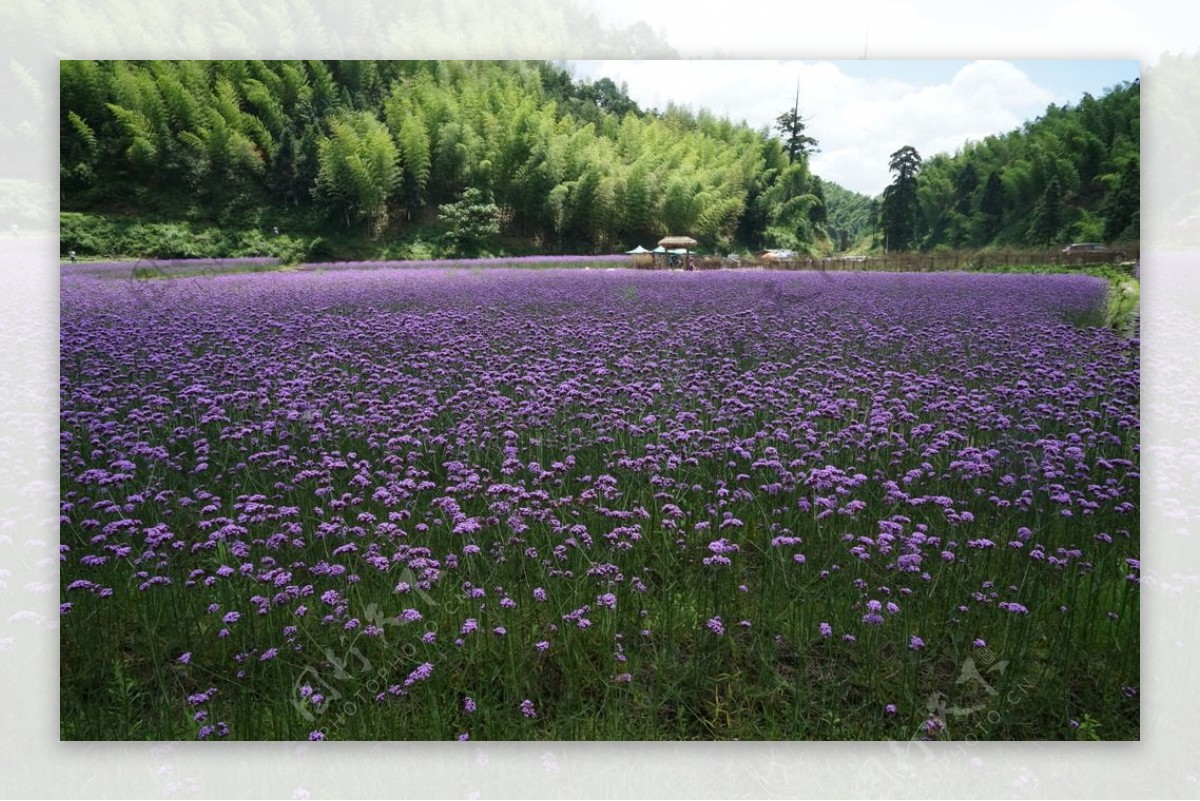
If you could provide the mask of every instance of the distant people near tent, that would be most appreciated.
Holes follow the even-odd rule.
[[[691,269],[690,263],[691,251],[698,244],[697,240],[687,236],[673,236],[665,237],[659,241],[656,253],[663,249],[668,254],[666,259],[669,266],[673,268],[685,267]]]

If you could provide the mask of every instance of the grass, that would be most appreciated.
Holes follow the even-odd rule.
[[[385,232],[373,237],[361,224],[350,227],[334,223],[312,210],[305,212],[289,209],[258,209],[240,215],[231,213],[215,220],[178,203],[151,215],[131,210],[127,212],[64,211],[60,215],[60,254],[64,259],[74,250],[78,259],[203,259],[256,257],[274,257],[287,264],[307,262],[432,260],[464,257],[444,242],[445,226],[432,220],[394,221]],[[535,255],[538,249],[525,239],[507,238],[494,243],[496,255],[507,256]]]

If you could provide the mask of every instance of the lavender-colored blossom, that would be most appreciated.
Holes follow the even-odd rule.
[[[433,664],[427,662],[420,665],[409,673],[404,682],[404,686],[407,687],[426,680],[432,675],[434,667]]]
[[[209,623],[180,633],[182,676],[203,665],[240,704],[260,659],[311,664],[341,639],[377,650],[462,661],[469,640],[483,657],[528,628],[542,653],[561,625],[565,648],[607,646],[611,625],[626,630],[624,601],[635,598],[645,626],[694,579],[646,568],[666,564],[716,583],[748,643],[773,620],[771,592],[831,621],[858,612],[867,626],[901,623],[912,610],[941,609],[966,633],[993,611],[1036,617],[1014,600],[1036,588],[1115,574],[1122,592],[1137,593],[1138,346],[1113,331],[1062,323],[1105,299],[1106,283],[1087,275],[853,274],[772,271],[695,274],[594,270],[460,270],[491,262],[309,265],[295,271],[159,281],[149,288],[111,279],[124,265],[63,270],[61,285],[61,503],[62,641],[77,653],[95,606],[116,593],[133,605],[170,592],[185,609],[210,609]],[[381,581],[412,606],[392,619],[369,608]],[[622,683],[638,652],[616,649],[611,682]],[[228,730],[201,702],[203,740]],[[1117,635],[1136,618],[1136,595],[1123,609],[1120,617],[1109,624]],[[993,578],[999,587],[953,589],[974,574]],[[450,635],[413,631],[388,627],[425,620]],[[514,617],[524,578],[536,603]],[[809,569],[829,595],[801,590]],[[329,703],[309,686],[299,701],[307,706]],[[513,637],[472,641],[480,628]],[[715,616],[702,625],[719,636],[726,624]],[[1016,559],[1027,582],[1005,575]],[[588,263],[541,259],[540,267]]]

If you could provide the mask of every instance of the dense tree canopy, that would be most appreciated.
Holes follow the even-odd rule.
[[[261,62],[71,62],[62,63],[62,185],[64,209],[106,209],[118,203],[137,208],[204,208],[223,219],[235,219],[246,209],[289,205],[305,208],[333,223],[378,233],[412,221],[437,221],[436,209],[457,203],[466,189],[475,189],[499,210],[500,233],[556,249],[599,249],[652,240],[668,233],[688,233],[710,247],[749,246],[781,242],[804,248],[822,234],[821,192],[804,164],[791,169],[780,145],[765,132],[672,105],[662,112],[645,112],[612,80],[576,81],[560,67],[545,62]]]
[[[917,180],[920,199],[913,246],[922,248],[1009,245],[1044,246],[1072,241],[1131,240],[1139,238],[1140,113],[1140,83],[1135,81],[1117,86],[1098,99],[1086,93],[1077,105],[1049,106],[1044,115],[1011,132],[968,143],[954,156],[937,155],[925,161]]]
[[[661,110],[644,110],[613,80],[580,81],[555,63],[482,61],[62,61],[60,103],[61,204],[64,211],[147,214],[245,227],[288,213],[315,232],[342,231],[379,239],[403,239],[421,226],[452,228],[455,217],[438,211],[472,197],[495,207],[497,231],[490,244],[446,230],[445,243],[486,250],[503,241],[525,249],[593,252],[653,242],[667,233],[690,234],[710,249],[781,247],[820,252],[854,247],[882,221],[892,247],[960,247],[1138,236],[1138,85],[1123,85],[1099,100],[1086,95],[1077,107],[1054,107],[1020,130],[967,144],[958,154],[892,163],[898,182],[876,201],[813,175],[808,156],[817,143],[805,133],[798,102],[776,125],[783,137],[672,103]],[[1056,179],[1055,205],[1046,191]]]

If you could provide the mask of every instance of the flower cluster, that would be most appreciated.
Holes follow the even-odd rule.
[[[334,715],[348,701],[316,680],[353,674],[357,658],[326,654],[348,642],[388,669],[389,707],[362,706],[351,724],[398,714],[462,724],[515,716],[554,718],[587,717],[550,692],[583,699],[638,692],[674,647],[777,654],[762,676],[794,659],[878,652],[931,664],[953,647],[993,648],[1051,621],[1055,630],[1082,631],[1089,605],[1053,589],[1090,580],[1101,598],[1131,597],[1096,614],[1114,632],[1137,624],[1139,343],[1065,322],[1104,301],[1105,283],[1087,276],[640,272],[621,270],[448,270],[442,265],[346,265],[158,281],[152,305],[99,268],[63,272],[61,315],[61,627],[64,664],[123,664],[122,637],[91,630],[99,619],[138,625],[140,608],[173,615],[170,652],[138,667],[179,673],[157,686],[218,687],[229,709],[278,703],[262,720],[304,720],[293,736],[341,736],[332,717],[313,723],[293,713]],[[255,736],[254,723],[210,706],[210,695],[194,704],[201,736]],[[483,664],[521,671],[515,697],[472,682]],[[64,704],[105,692],[64,668]],[[600,687],[563,689],[567,663],[581,665]],[[289,669],[304,679],[271,691]]]

